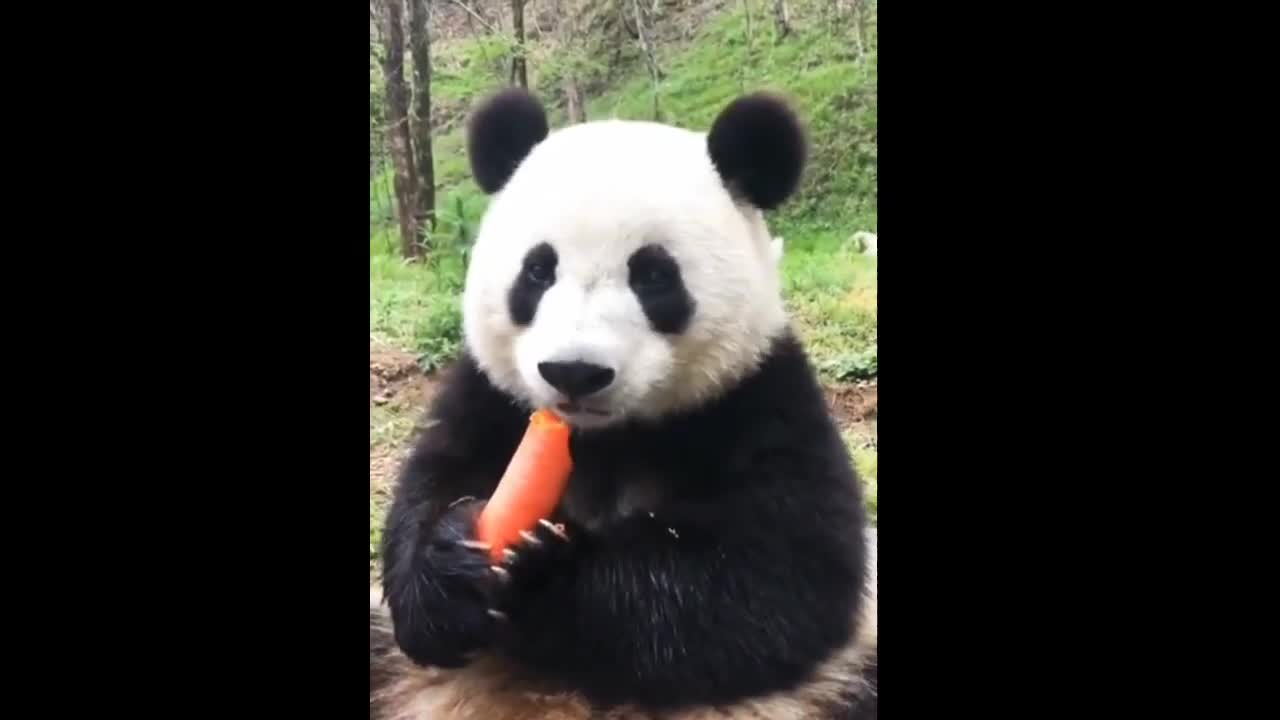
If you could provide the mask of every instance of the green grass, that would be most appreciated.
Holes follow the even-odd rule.
[[[877,448],[855,433],[846,430],[843,435],[863,487],[864,497],[872,525],[878,525],[878,455]]]
[[[877,365],[877,260],[856,252],[849,242],[815,234],[788,241],[782,265],[783,286],[789,310],[820,372],[830,380],[860,380],[875,376]]]
[[[370,519],[369,542],[370,568],[372,574],[376,570],[378,553],[385,516],[385,501],[381,500],[377,494],[370,494]]]
[[[451,246],[443,246],[425,262],[407,263],[395,254],[371,251],[375,241],[371,241],[370,268],[370,328],[375,338],[393,345],[410,349],[420,355],[424,370],[433,370],[454,357],[461,344],[461,293],[465,269],[464,255]]]
[[[802,189],[775,221],[775,230],[784,236],[815,233],[839,235],[841,239],[858,230],[876,231],[877,54],[874,45],[860,57],[856,54],[851,26],[833,24],[822,15],[822,3],[792,2],[797,31],[782,43],[774,42],[773,25],[758,7],[753,14],[752,40],[748,38],[746,13],[738,6],[711,19],[683,52],[660,53],[659,62],[667,77],[658,86],[661,121],[705,130],[724,106],[740,94],[762,90],[780,93],[791,100],[800,112],[812,144],[811,160]],[[652,84],[642,68],[616,90],[587,102],[589,119],[613,117],[652,119]]]

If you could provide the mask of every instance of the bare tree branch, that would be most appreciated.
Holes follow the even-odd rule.
[[[859,58],[865,54],[867,48],[866,25],[866,0],[853,0],[852,7],[854,18],[858,51]]]
[[[789,11],[785,0],[774,0],[774,12],[778,35],[777,36],[779,40],[786,37],[790,33],[791,29],[789,18]]]
[[[525,51],[524,14],[525,0],[511,0],[513,24],[516,45],[511,68],[511,84],[518,83],[520,87],[527,89],[528,85],[527,65]]]
[[[563,73],[561,85],[564,94],[568,124],[585,122],[584,98],[577,79],[577,68],[575,64],[580,50],[580,39],[577,32],[577,24],[578,12],[572,7],[566,13],[563,0],[554,0],[553,10],[558,19],[556,30],[562,52],[570,58]]]
[[[499,30],[490,25],[486,20],[474,11],[469,5],[458,0],[452,0],[452,2],[462,8],[472,17],[479,22],[491,33],[498,34]]]
[[[652,83],[653,101],[653,119],[660,119],[658,84],[661,77],[661,71],[657,63],[655,52],[649,31],[644,20],[644,14],[639,0],[631,0],[640,43],[645,55]]]

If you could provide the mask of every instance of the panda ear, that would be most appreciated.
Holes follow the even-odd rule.
[[[794,193],[798,186],[807,156],[807,144],[802,127],[784,100],[765,94],[755,94],[739,98],[724,109],[712,125],[707,138],[708,149],[712,162],[729,190],[762,210],[772,209],[780,205]]]
[[[468,126],[468,153],[473,175],[477,183],[486,194],[492,194],[503,187],[533,147],[548,135],[548,124],[545,111],[538,101],[524,90],[511,88],[495,94],[480,104],[473,113]]]

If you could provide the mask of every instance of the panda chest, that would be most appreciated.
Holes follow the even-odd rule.
[[[591,531],[599,531],[635,515],[657,511],[668,496],[668,474],[652,463],[629,452],[613,458],[585,457],[577,460],[559,511],[572,522]]]

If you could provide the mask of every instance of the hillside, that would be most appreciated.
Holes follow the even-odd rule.
[[[868,4],[861,24],[850,9],[858,3],[789,2],[791,33],[778,39],[770,2],[732,3],[715,0],[658,0],[652,26],[658,64],[663,74],[655,89],[644,56],[612,1],[598,4],[571,19],[579,33],[566,33],[553,2],[530,3],[526,14],[530,88],[552,108],[553,127],[565,121],[560,89],[567,69],[580,81],[587,118],[653,119],[655,96],[661,121],[704,130],[722,107],[739,94],[763,89],[782,93],[792,100],[806,124],[812,146],[810,166],[796,200],[769,218],[775,235],[786,238],[783,274],[787,303],[819,369],[860,470],[865,474],[872,511],[876,500],[877,263],[853,238],[860,231],[877,232],[877,37],[874,2]],[[370,286],[371,364],[371,520],[376,534],[389,478],[432,384],[430,373],[454,357],[460,342],[460,298],[467,248],[487,201],[469,177],[461,127],[473,101],[506,84],[509,41],[483,27],[499,27],[501,4],[489,10],[477,3],[478,17],[469,16],[460,5],[442,4],[434,22],[432,93],[438,224],[427,260],[409,265],[400,259],[389,168],[377,161],[381,77],[371,59]]]

